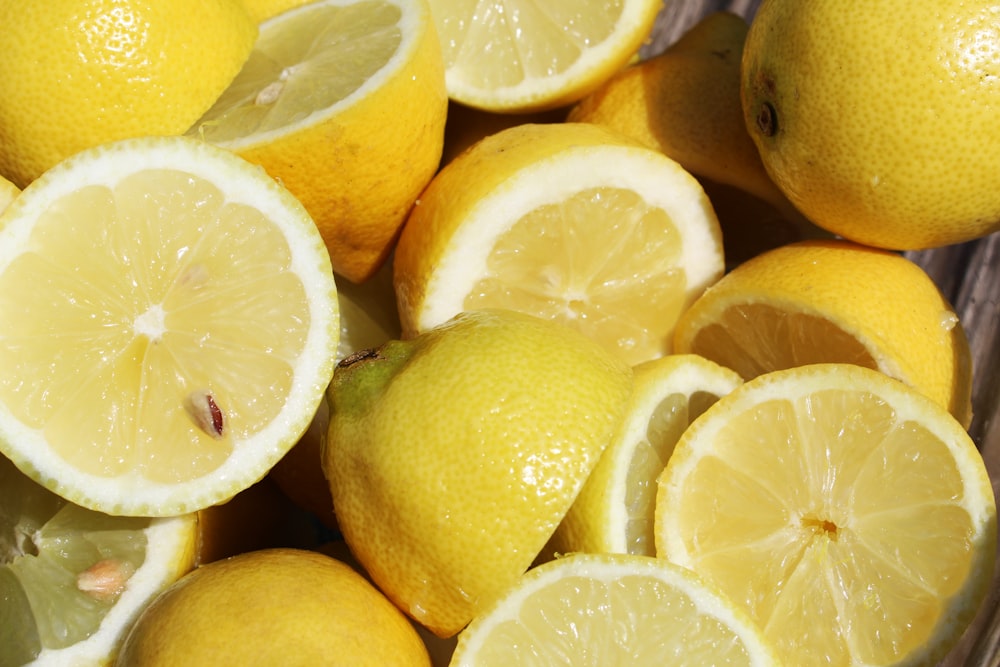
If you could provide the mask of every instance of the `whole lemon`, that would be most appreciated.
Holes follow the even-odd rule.
[[[882,0],[878,2],[846,3],[835,0],[763,0],[753,20],[745,45],[741,68],[741,91],[745,120],[769,174],[786,195],[815,224],[857,242],[892,249],[920,249],[967,241],[1000,229],[1000,51],[1000,4],[983,0]]]
[[[440,637],[452,636],[511,587],[529,567],[556,528],[622,420],[632,384],[632,369],[596,342],[568,326],[511,310],[468,311],[407,341],[391,341],[377,350],[346,358],[337,369],[329,391],[331,422],[323,458],[338,522],[349,548],[374,581],[397,605]]]
[[[293,549],[267,549],[248,552],[201,566],[166,589],[142,612],[126,638],[116,664],[122,667],[152,667],[210,665],[215,667],[257,665],[308,666],[338,664],[363,665],[430,665],[429,654],[412,624],[367,580],[347,564],[318,552]]]

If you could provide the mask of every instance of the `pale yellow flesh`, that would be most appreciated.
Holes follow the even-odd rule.
[[[397,52],[402,39],[402,31],[399,24],[402,14],[398,6],[376,0],[311,7],[306,11],[294,11],[272,22],[265,23],[253,52],[234,81],[214,105],[187,133],[221,145],[255,135],[292,128],[306,121],[311,114],[326,110],[355,93],[384,67]]]
[[[88,185],[49,206],[31,232],[30,250],[16,258],[0,276],[0,311],[20,314],[0,321],[0,362],[10,371],[0,378],[0,399],[21,423],[41,431],[58,455],[82,471],[101,476],[118,476],[131,472],[150,480],[168,483],[193,479],[210,473],[230,456],[235,443],[268,425],[284,405],[309,327],[309,309],[301,280],[291,269],[291,254],[282,231],[255,208],[229,202],[215,186],[192,174],[171,170],[145,170],[126,178],[112,188]],[[203,419],[208,395],[221,414],[222,433]],[[33,378],[30,388],[13,378]]]
[[[793,664],[849,665],[852,656],[863,664],[887,664],[923,644],[941,618],[948,597],[968,580],[974,561],[974,521],[965,507],[963,474],[945,443],[918,423],[895,420],[892,407],[869,393],[826,390],[794,401],[774,399],[732,416],[714,439],[714,451],[701,459],[686,478],[682,504],[672,508],[696,571],[708,573],[735,600],[743,603]]]
[[[498,239],[488,259],[486,276],[471,289],[463,304],[467,310],[491,307],[518,310],[565,323],[583,332],[620,354],[624,360],[634,364],[669,352],[669,337],[686,301],[686,273],[679,267],[682,243],[677,228],[664,210],[647,205],[637,193],[624,189],[605,187],[584,190],[557,204],[546,205],[530,211]]]

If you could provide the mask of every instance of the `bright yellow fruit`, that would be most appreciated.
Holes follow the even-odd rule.
[[[181,137],[131,139],[87,150],[58,165],[30,185],[0,217],[0,312],[10,314],[0,318],[0,450],[28,475],[73,502],[108,513],[154,516],[184,513],[223,501],[262,477],[307,429],[332,375],[339,329],[336,287],[323,242],[302,206],[259,168],[222,149]]]
[[[657,478],[664,469],[676,442],[688,425],[710,405],[743,382],[738,374],[696,355],[670,355],[634,367],[634,385],[623,424],[605,451],[550,541],[553,554],[576,552],[595,553],[626,553],[655,556],[653,529]]]
[[[778,667],[776,653],[746,614],[692,572],[661,559],[644,556],[613,554],[593,555],[573,554],[530,570],[499,602],[479,616],[461,633],[451,665],[455,667],[499,667],[521,664],[550,665],[673,665],[681,667],[712,665]]]
[[[374,352],[340,363],[330,388],[331,426],[323,461],[340,527],[352,552],[382,590],[408,614],[441,637],[453,635],[502,594],[529,567],[559,523],[621,421],[632,383],[632,370],[589,339],[570,328],[521,313],[494,310],[468,312],[411,340],[390,342]]]
[[[632,365],[670,353],[673,329],[678,317],[723,271],[722,243],[717,219],[699,183],[676,162],[611,130],[583,122],[517,125],[486,138],[448,164],[434,178],[410,216],[397,245],[394,264],[397,299],[404,336],[437,326],[461,311],[482,308],[507,308],[562,322],[587,334]]]
[[[358,283],[372,276],[389,255],[400,228],[422,189],[437,170],[442,152],[447,105],[442,57],[426,0],[319,0],[294,8],[262,23],[254,50],[241,72],[213,106],[191,129],[188,134],[222,146],[263,167],[293,193],[311,214],[325,241],[336,273]]]
[[[1000,25],[1000,7],[991,2],[958,0],[886,1],[848,7],[837,1],[765,0],[756,12],[745,46],[742,68],[744,118],[770,176],[800,211],[820,227],[860,243],[895,249],[929,248],[972,239],[1000,229],[1000,192],[995,175],[1000,158]]]
[[[869,248],[845,241],[804,241],[773,250],[740,265],[710,289],[683,315],[676,329],[675,350],[699,354],[739,372],[746,380],[773,370],[819,362],[848,362],[876,369],[919,389],[947,409],[966,427],[971,420],[971,357],[967,339],[955,312],[923,269],[896,253]]]
[[[555,0],[543,3],[494,2],[481,3],[464,0],[429,0],[444,54],[448,92],[451,98],[466,105],[492,111],[519,112],[539,111],[567,105],[581,98],[630,61],[648,37],[663,0],[622,0],[611,3],[600,0]]]
[[[254,664],[312,667],[329,663],[380,666],[430,666],[426,649],[406,617],[367,580],[345,563],[320,553],[293,549],[269,549],[247,553],[199,567],[163,592],[146,608],[126,638],[117,663],[120,667],[149,667],[187,665],[241,666]]]
[[[20,189],[11,182],[1,176],[0,177],[0,214],[20,193]]]
[[[26,477],[6,458],[0,455],[0,643],[4,664],[97,666],[110,664],[134,619],[155,595],[195,566],[198,525],[193,514],[158,519],[111,516],[79,507],[57,496]]]
[[[963,428],[943,408],[907,386],[880,373],[850,364],[820,364],[768,374],[747,382],[712,405],[683,435],[657,485],[656,553],[693,570],[716,585],[753,618],[779,650],[786,665],[933,665],[958,640],[990,588],[996,545],[996,513],[992,484],[977,448]]]
[[[250,16],[255,22],[260,23],[290,9],[306,4],[313,0],[241,0]]]
[[[182,134],[215,102],[249,56],[258,31],[239,0],[173,0],[164,3],[147,0],[50,0],[26,3],[15,0],[2,0],[0,8],[0,118],[0,173],[22,188],[48,168],[84,148],[133,136]]]

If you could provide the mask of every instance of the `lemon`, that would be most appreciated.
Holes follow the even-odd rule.
[[[242,0],[244,6],[249,15],[255,22],[260,23],[290,9],[297,7],[303,4],[307,4],[310,0]]]
[[[189,134],[230,149],[254,163],[261,164],[305,205],[324,237],[335,272],[357,283],[368,279],[387,258],[409,210],[438,167],[443,147],[447,104],[442,57],[426,0],[321,0],[290,9],[260,24],[260,36],[245,66],[212,108],[190,129]]]
[[[434,327],[465,310],[490,307],[516,310],[564,323],[584,332],[632,365],[670,353],[676,319],[723,271],[722,241],[715,213],[698,182],[676,162],[611,130],[587,123],[523,124],[489,136],[448,164],[435,176],[411,214],[399,240],[394,260],[394,279],[404,337]]]
[[[336,287],[324,245],[303,207],[259,168],[222,149],[180,137],[129,139],[80,152],[32,183],[0,217],[0,313],[0,361],[5,369],[0,387],[0,450],[28,475],[74,503],[108,513],[152,516],[180,514],[221,502],[261,478],[307,429],[332,375],[339,328]]]
[[[657,478],[664,468],[678,439],[691,422],[710,405],[743,382],[738,374],[696,355],[670,355],[634,367],[634,386],[622,427],[606,449],[550,541],[554,553],[626,553],[655,556],[653,529]]]
[[[624,0],[610,4],[601,0],[563,0],[540,3],[497,2],[489,3],[462,2],[458,0],[429,0],[444,56],[448,94],[453,99],[466,105],[492,111],[519,112],[539,111],[568,105],[594,89],[609,76],[629,62],[649,35],[663,0]]]
[[[735,268],[701,297],[681,318],[676,330],[675,350],[702,355],[736,371],[746,380],[769,371],[818,362],[848,362],[876,369],[917,388],[951,411],[964,426],[971,421],[971,359],[967,338],[954,310],[922,268],[898,254],[836,240],[805,241],[769,251]]]
[[[117,663],[122,667],[149,667],[161,665],[265,665],[312,666],[326,664],[424,666],[431,665],[423,643],[404,615],[372,585],[348,565],[321,553],[294,549],[269,549],[246,553],[200,567],[165,590],[147,606],[126,638]]]
[[[194,514],[159,519],[111,516],[79,507],[46,490],[21,473],[7,458],[0,456],[0,601],[0,652],[6,665],[108,665],[113,659],[125,634],[147,602],[194,566],[197,540],[197,525]]]
[[[6,0],[0,3],[0,23],[5,27],[0,36],[0,173],[22,188],[51,166],[82,149],[118,139],[145,135],[182,134],[207,110],[235,76],[250,53],[258,31],[239,0],[172,0],[166,3],[137,0],[48,0],[43,3]]]
[[[324,462],[340,527],[348,546],[378,586],[405,612],[439,636],[452,636],[515,581],[531,564],[559,523],[621,421],[632,382],[632,370],[585,336],[567,327],[515,311],[485,310],[464,313],[437,328],[405,341],[393,341],[340,363],[330,388],[331,420]]]
[[[850,364],[820,364],[766,374],[737,387],[709,408],[682,436],[657,484],[656,553],[699,573],[745,609],[771,639],[788,665],[932,665],[957,641],[989,589],[996,547],[996,517],[993,489],[980,453],[960,424],[940,406],[904,384],[875,371]]]
[[[779,666],[774,650],[747,615],[690,571],[658,558],[617,554],[590,555],[576,554],[533,568],[502,599],[476,619],[461,633],[451,665],[455,667],[483,667],[519,664],[558,665],[669,665],[686,666],[718,665]]]
[[[996,166],[1000,159],[1000,131],[996,122],[1000,101],[1000,7],[993,3],[958,0],[868,3],[856,10],[832,1],[767,0],[757,9],[747,38],[742,63],[742,91],[745,120],[769,174],[798,209],[819,226],[856,242],[894,249],[918,249],[953,244],[1000,230],[1000,190],[997,186]]]

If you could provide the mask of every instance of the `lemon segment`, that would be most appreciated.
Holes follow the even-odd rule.
[[[431,0],[432,11],[444,54],[448,92],[453,99],[467,105],[493,111],[522,112],[550,109],[569,104],[592,90],[631,59],[649,35],[662,0],[626,0],[610,3],[597,0],[537,3],[500,2],[487,5],[465,0]]]
[[[11,664],[108,664],[141,608],[155,595],[194,566],[197,529],[194,514],[162,519],[110,516],[71,504],[28,479],[6,457],[0,457],[0,487],[3,501],[0,510],[0,596],[5,601],[0,616],[0,645]]]
[[[967,433],[944,409],[912,389],[877,372],[849,364],[821,364],[762,375],[723,397],[684,433],[659,481],[655,532],[657,553],[712,580],[732,599],[744,607],[780,649],[786,664],[812,664],[822,659],[832,665],[934,664],[955,642],[974,615],[989,586],[995,553],[996,519],[993,491],[983,461]]]
[[[723,262],[718,222],[703,190],[689,173],[662,154],[593,124],[520,125],[490,136],[448,164],[425,190],[401,234],[394,261],[394,279],[404,335],[426,330],[463,311],[487,307],[517,310],[565,324],[584,332],[632,365],[670,352],[674,325],[685,308],[722,274]]]
[[[659,558],[616,554],[593,555],[575,554],[538,566],[526,574],[497,604],[477,618],[461,634],[451,663],[454,667],[523,664],[528,660],[535,664],[616,664],[737,665],[778,666],[777,655],[747,615],[691,572]]]
[[[257,168],[226,152],[181,138],[131,140],[80,154],[28,188],[1,219],[4,240],[0,263],[0,311],[20,313],[0,324],[0,358],[8,370],[0,384],[0,446],[21,468],[67,498],[92,509],[123,514],[162,515],[192,511],[227,498],[259,479],[307,427],[331,375],[338,330],[336,290],[326,254],[313,224],[297,202]]]

